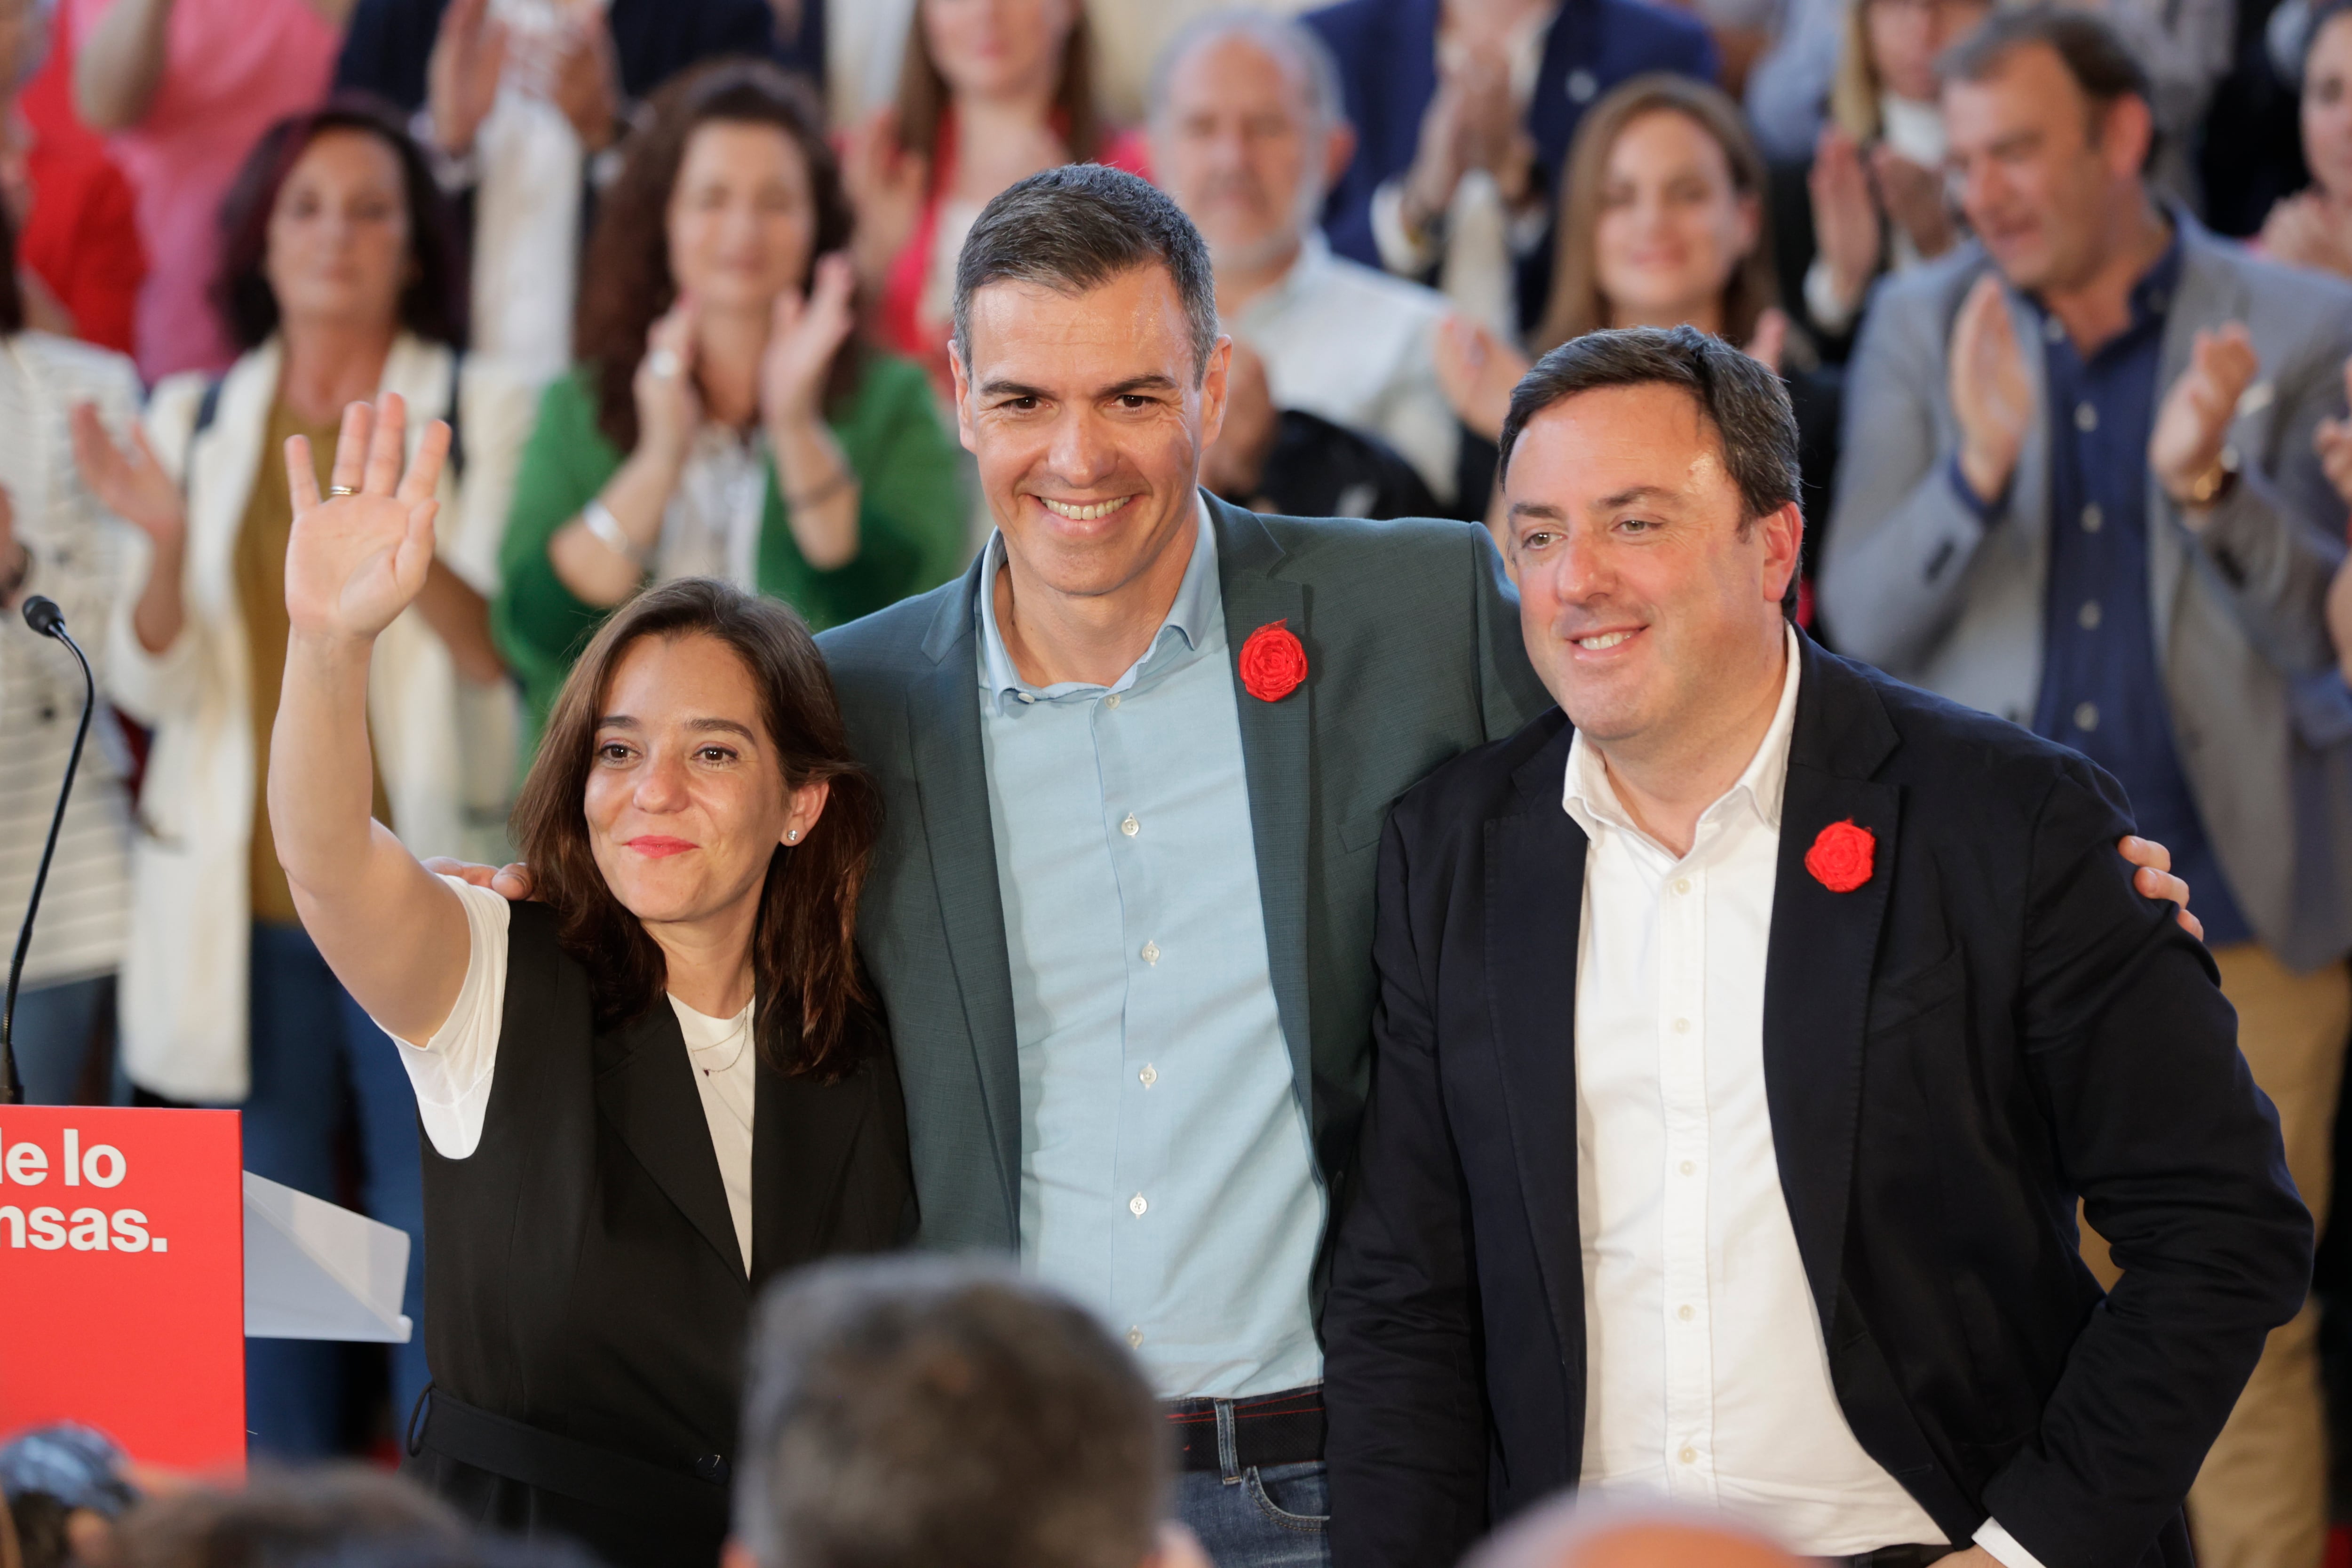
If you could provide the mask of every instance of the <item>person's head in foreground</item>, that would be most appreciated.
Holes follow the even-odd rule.
[[[334,1465],[299,1470],[256,1469],[240,1489],[200,1488],[147,1503],[128,1516],[118,1537],[122,1568],[287,1568],[366,1546],[397,1547],[415,1552],[456,1552],[467,1540],[464,1524],[447,1506],[393,1475],[356,1465]]]
[[[1344,116],[1337,68],[1320,37],[1292,17],[1234,9],[1196,19],[1166,45],[1154,68],[1149,114],[1155,175],[1201,229],[1219,268],[1244,278],[1289,266],[1318,223],[1326,197],[1353,156],[1357,136]]]
[[[1580,1500],[1571,1495],[1536,1509],[1500,1531],[1465,1562],[1463,1568],[1801,1568],[1801,1560],[1761,1536],[1738,1529],[1719,1518],[1659,1503],[1639,1504]]]
[[[992,1263],[932,1256],[825,1264],[795,1276],[768,1295],[753,1331],[728,1568],[1132,1568],[1200,1562],[1187,1536],[1161,1531],[1171,1469],[1165,1425],[1130,1353],[1076,1304]]]
[[[1142,595],[1163,606],[1190,558],[1202,455],[1221,429],[1232,341],[1220,333],[1210,257],[1198,231],[1171,198],[1144,180],[1104,166],[1070,164],[1022,180],[991,201],[973,226],[958,261],[951,348],[960,437],[975,457],[989,510],[1003,534],[1018,595],[1036,584],[1060,598],[1119,600],[1164,579],[1166,592]]]
[[[20,1563],[7,1563],[0,1548],[0,1568],[46,1568],[74,1562],[97,1563],[110,1561],[113,1525],[138,1497],[125,1472],[126,1456],[110,1439],[89,1427],[60,1422],[28,1432],[0,1447],[0,1498],[12,1514]]]
[[[757,997],[757,1048],[777,1068],[832,1079],[855,1065],[856,1023],[866,1006],[851,943],[857,901],[879,820],[871,784],[852,756],[829,677],[807,627],[791,608],[709,579],[681,578],[634,597],[604,623],[567,677],[512,818],[516,845],[536,879],[534,896],[556,910],[567,950],[588,956],[600,1019],[627,1019],[661,999],[665,942],[698,931],[749,940]]]
[[[1515,390],[1500,444],[1507,551],[1518,583],[1526,645],[1538,674],[1582,734],[1615,763],[1675,764],[1694,761],[1752,728],[1759,734],[1780,696],[1786,644],[1785,612],[1801,543],[1794,416],[1778,376],[1722,340],[1687,327],[1591,332],[1545,354]]]
[[[2019,289],[2063,294],[2086,287],[2151,220],[2150,198],[2140,175],[2155,137],[2147,73],[2110,23],[2090,11],[2037,6],[1997,14],[1940,60],[1941,108],[1962,211],[2002,273]]]

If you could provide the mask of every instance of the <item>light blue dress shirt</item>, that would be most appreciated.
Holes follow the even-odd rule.
[[[1113,684],[1027,685],[1004,650],[988,588],[979,594],[982,738],[1017,1031],[1021,1111],[1021,1247],[1024,1266],[1087,1305],[1138,1352],[1162,1397],[1270,1394],[1320,1380],[1308,1285],[1327,1208],[1271,984],[1237,707],[1211,522],[1202,509],[1193,553],[1171,609],[1148,651]],[[990,542],[985,583],[992,584],[1005,557],[1001,536]]]

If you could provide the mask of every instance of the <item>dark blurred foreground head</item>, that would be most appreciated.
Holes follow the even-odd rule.
[[[1464,1568],[1802,1568],[1802,1561],[1763,1538],[1708,1516],[1663,1504],[1627,1506],[1565,1498],[1528,1514],[1499,1532],[1465,1563]]]
[[[1132,1568],[1156,1558],[1168,1472],[1167,1438],[1150,1391],[1129,1353],[1076,1304],[1005,1269],[972,1260],[907,1256],[826,1265],[793,1277],[768,1297],[754,1330],[730,1568]]]
[[[446,1506],[392,1475],[353,1464],[298,1470],[256,1468],[242,1490],[201,1488],[150,1502],[129,1514],[121,1531],[122,1568],[292,1568],[363,1547],[457,1551],[467,1540],[462,1521]]]

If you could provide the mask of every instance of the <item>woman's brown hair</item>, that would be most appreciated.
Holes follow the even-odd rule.
[[[632,383],[653,323],[675,304],[678,289],[668,265],[667,209],[688,144],[698,127],[714,122],[772,126],[793,144],[808,169],[814,219],[811,260],[848,247],[854,221],[834,153],[822,132],[822,115],[801,86],[777,66],[763,60],[729,58],[688,72],[655,93],[640,128],[628,138],[620,174],[603,195],[583,264],[576,316],[575,353],[593,377],[600,429],[624,455],[636,447],[639,432]],[[847,394],[861,353],[855,335],[835,355],[826,391],[830,403]]]
[[[533,872],[539,898],[557,912],[561,943],[588,971],[598,1029],[608,1029],[650,1010],[663,996],[666,968],[659,947],[610,889],[593,857],[583,804],[602,701],[623,654],[643,637],[712,637],[738,655],[758,691],[763,724],[782,764],[785,788],[829,785],[824,814],[797,846],[776,846],[768,866],[752,940],[757,1049],[778,1070],[831,1081],[856,1067],[860,1017],[871,1010],[853,947],[858,900],[879,827],[879,794],[851,752],[829,674],[804,621],[790,607],[708,578],[681,578],[650,588],[617,609],[593,638],[563,684],[513,816],[514,842]]]
[[[1599,279],[1596,238],[1606,187],[1608,161],[1619,137],[1634,120],[1656,110],[1680,113],[1711,136],[1724,151],[1736,193],[1759,203],[1760,220],[1756,240],[1724,289],[1722,337],[1738,346],[1749,342],[1762,311],[1777,303],[1779,290],[1770,235],[1768,169],[1734,102],[1715,86],[1661,71],[1634,77],[1615,88],[1587,110],[1571,143],[1555,241],[1555,260],[1549,301],[1530,346],[1537,354],[1611,323]]]
[[[931,53],[924,24],[922,0],[915,0],[903,51],[896,102],[896,136],[901,151],[934,159],[953,94]],[[1093,163],[1101,150],[1103,132],[1094,88],[1090,27],[1083,5],[1072,0],[1075,16],[1064,45],[1062,68],[1053,99],[1053,128],[1064,142],[1071,163]],[[934,184],[948,178],[950,172],[935,164],[930,173]]]

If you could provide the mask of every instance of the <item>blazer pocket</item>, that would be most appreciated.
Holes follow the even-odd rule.
[[[1956,944],[1939,958],[1896,977],[1872,985],[1866,1031],[1874,1035],[1898,1026],[1943,1006],[1960,993],[1965,984],[1966,970],[1962,950]]]
[[[1378,845],[1381,838],[1393,802],[1383,802],[1370,811],[1360,814],[1340,825],[1339,836],[1343,851],[1351,853]]]

